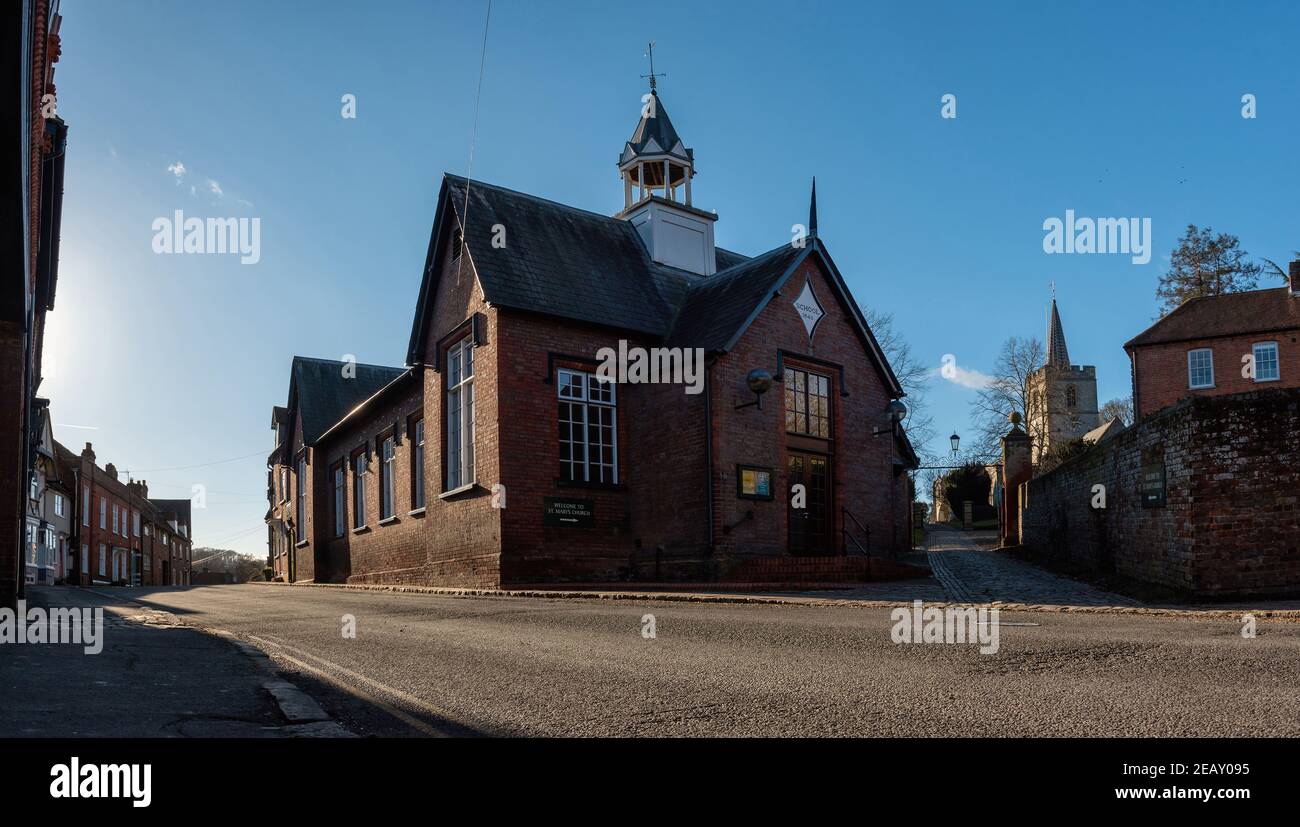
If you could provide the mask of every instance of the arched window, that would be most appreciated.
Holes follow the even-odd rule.
[[[1072,408],[1077,407],[1077,393],[1075,385],[1067,385],[1066,390],[1066,401],[1067,407]]]

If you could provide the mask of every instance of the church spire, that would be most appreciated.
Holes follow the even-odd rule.
[[[812,180],[812,185],[810,201],[808,232],[809,236],[816,237],[817,233],[817,217],[816,190],[815,175]]]
[[[1047,365],[1067,368],[1071,366],[1062,325],[1054,296],[1053,296],[1050,313],[1049,325],[1047,335]]]

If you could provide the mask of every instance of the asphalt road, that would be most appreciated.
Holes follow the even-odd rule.
[[[1255,639],[1243,639],[1239,623],[1222,620],[1055,613],[1003,613],[999,652],[983,656],[974,645],[894,644],[888,608],[455,597],[311,588],[237,585],[121,591],[190,623],[229,631],[269,652],[291,680],[317,698],[345,727],[361,735],[737,736],[1297,736],[1300,727],[1300,623],[1259,621]],[[344,614],[356,618],[356,639],[343,637]],[[654,614],[656,638],[642,637],[645,614]]]

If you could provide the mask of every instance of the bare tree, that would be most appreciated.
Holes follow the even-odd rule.
[[[1256,289],[1262,266],[1249,261],[1246,251],[1240,249],[1239,240],[1236,236],[1224,233],[1214,235],[1209,227],[1202,229],[1190,223],[1172,254],[1169,270],[1160,277],[1156,293],[1161,303],[1161,313],[1166,314],[1188,299]]]
[[[1130,426],[1133,421],[1133,401],[1131,396],[1122,398],[1114,398],[1103,404],[1099,412],[1100,419],[1103,424],[1113,419],[1119,419],[1124,426]]]
[[[915,357],[909,343],[904,339],[895,326],[893,314],[868,308],[863,311],[869,328],[875,337],[906,395],[903,401],[909,410],[903,424],[907,435],[923,464],[930,464],[933,457],[929,445],[933,437],[933,421],[927,410],[926,392],[930,369]]]
[[[1046,400],[1037,395],[1031,395],[1028,385],[1028,376],[1045,364],[1045,352],[1041,341],[1036,338],[1009,337],[1003,345],[990,382],[978,391],[976,397],[971,403],[975,433],[967,456],[988,463],[996,462],[1001,456],[1000,440],[1010,429],[1009,415],[1016,411],[1022,415],[1022,425],[1036,444],[1042,444],[1040,431],[1044,421],[1043,410]]]

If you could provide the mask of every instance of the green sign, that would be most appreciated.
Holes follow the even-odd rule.
[[[1159,461],[1145,464],[1141,467],[1139,477],[1139,490],[1142,506],[1146,508],[1157,508],[1166,506],[1166,484],[1165,469],[1162,457]]]
[[[594,527],[594,500],[565,499],[561,498],[544,498],[544,525],[551,526],[580,527]]]

